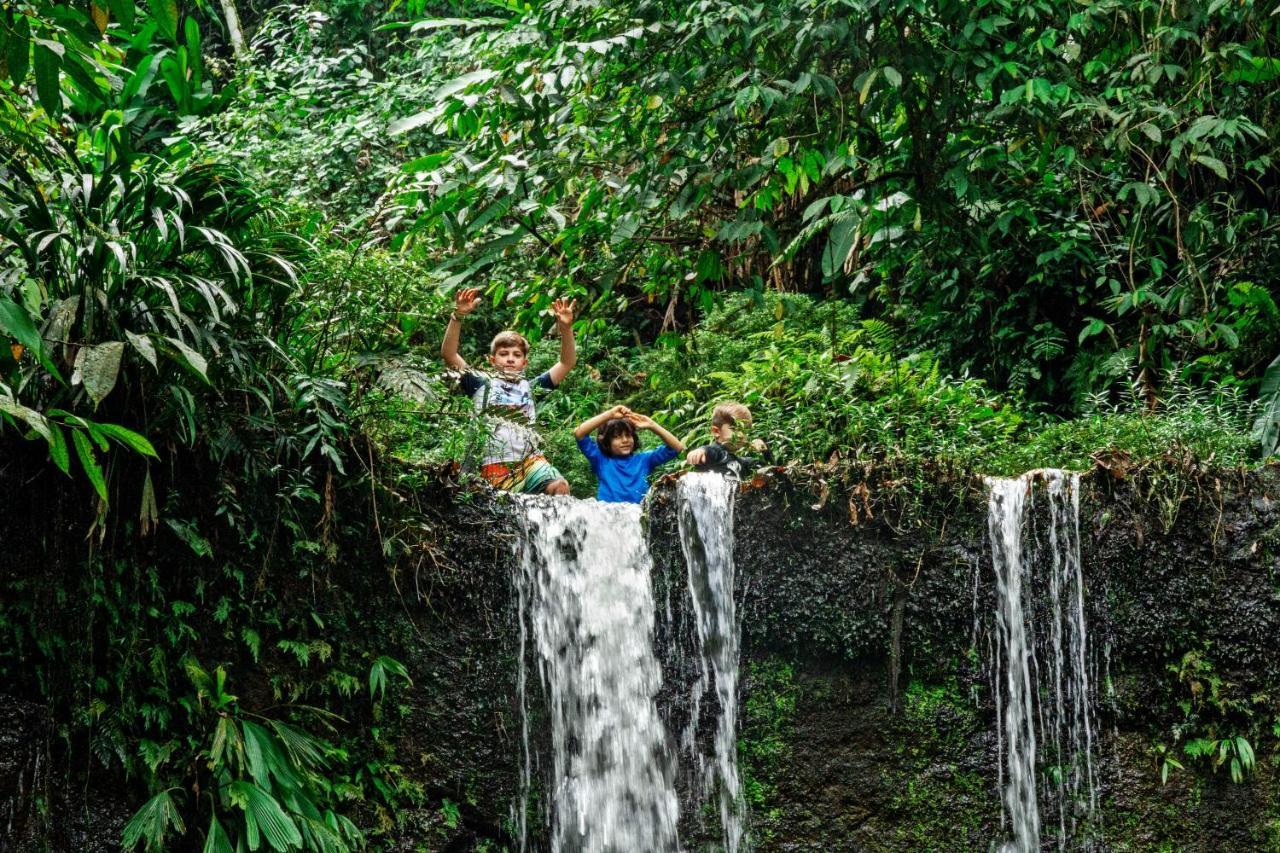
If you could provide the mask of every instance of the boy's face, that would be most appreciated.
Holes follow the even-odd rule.
[[[745,431],[735,429],[735,425],[731,424],[725,424],[721,425],[712,425],[711,432],[713,439],[719,443],[731,449],[738,447],[745,439]]]
[[[514,372],[520,372],[524,370],[528,362],[527,353],[518,346],[500,346],[489,357],[491,364],[498,370]]]
[[[613,456],[618,457],[624,457],[629,456],[634,452],[635,446],[635,440],[633,436],[626,432],[621,432],[610,438],[610,451]]]

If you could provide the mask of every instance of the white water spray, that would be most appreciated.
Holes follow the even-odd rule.
[[[1033,853],[1040,850],[1042,800],[1056,812],[1056,846],[1060,849],[1089,849],[1101,835],[1096,772],[1092,755],[1096,717],[1090,684],[1079,532],[1079,475],[1046,469],[1014,479],[988,479],[990,490],[988,523],[997,593],[994,676],[998,721],[997,732],[1002,762],[1000,780],[1006,825],[1013,837],[1000,848],[1007,853]],[[1046,482],[1049,504],[1048,555],[1040,556],[1034,536],[1028,549],[1024,540],[1029,497],[1038,478]],[[1038,758],[1044,771],[1041,787],[1036,780]],[[1037,756],[1038,739],[1045,753]],[[1036,596],[1047,591],[1047,601]]]
[[[734,596],[733,509],[737,481],[712,473],[691,473],[680,479],[677,490],[679,532],[688,570],[688,580],[700,649],[701,675],[693,685],[691,697],[692,716],[682,744],[696,758],[704,797],[713,781],[718,783],[720,815],[725,853],[738,853],[744,843],[746,818],[737,763],[737,735],[739,660],[739,627],[736,620]],[[711,762],[697,751],[697,736],[702,694],[713,684],[720,709],[714,740],[715,757]]]
[[[1022,523],[1024,504],[1031,483],[1021,478],[1016,480],[991,480],[988,523],[998,595],[996,615],[998,649],[1003,659],[1003,669],[996,674],[1002,688],[997,688],[998,712],[1001,716],[997,728],[1004,765],[1003,796],[1004,812],[1013,834],[1013,841],[1002,846],[1003,853],[1034,853],[1039,850],[1040,828],[1035,779],[1036,742],[1033,721],[1030,663],[1033,652],[1028,639],[1028,619],[1022,607]]]
[[[651,564],[636,505],[532,497],[523,501],[523,533],[518,546],[522,570],[517,583],[520,612],[520,648],[519,695],[523,716],[524,761],[521,797],[515,816],[522,850],[529,848],[526,806],[532,783],[525,653],[530,643],[536,655],[550,726],[553,768],[548,778],[549,827],[552,851],[579,853],[660,853],[677,850],[678,805],[666,735],[654,702],[662,677],[652,646],[654,605],[650,583]]]

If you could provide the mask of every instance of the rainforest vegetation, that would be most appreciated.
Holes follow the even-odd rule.
[[[389,745],[409,680],[404,663],[376,648],[335,645],[332,631],[365,624],[328,584],[332,572],[361,573],[386,586],[386,566],[414,558],[412,495],[419,484],[472,477],[483,436],[438,353],[455,291],[478,286],[484,301],[464,327],[463,350],[474,363],[497,330],[517,327],[533,341],[532,369],[556,361],[552,300],[577,299],[578,369],[538,410],[547,452],[582,497],[595,486],[569,432],[577,422],[621,401],[692,441],[705,435],[712,405],[729,397],[750,404],[780,463],[843,470],[876,465],[909,486],[938,476],[1089,466],[1092,459],[1194,458],[1225,467],[1259,465],[1280,446],[1280,13],[1260,0],[785,0],[388,2],[217,0],[0,2],[0,442],[0,471],[12,502],[33,479],[88,530],[43,566],[6,564],[0,576],[0,689],[49,706],[63,773],[94,772],[125,780],[135,811],[120,837],[127,849],[364,849],[394,829],[398,805],[425,799]],[[157,571],[160,552],[183,554],[183,571]]]

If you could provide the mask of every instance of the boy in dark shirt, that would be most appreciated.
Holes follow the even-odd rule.
[[[711,425],[712,443],[695,448],[687,454],[686,461],[697,470],[732,474],[740,479],[762,465],[772,463],[772,457],[765,443],[759,439],[747,442],[747,435],[752,425],[752,414],[747,406],[733,401],[717,405],[713,412]],[[759,457],[744,455],[739,452],[745,446],[755,452]]]

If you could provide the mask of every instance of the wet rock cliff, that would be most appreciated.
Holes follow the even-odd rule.
[[[761,850],[969,851],[990,849],[1004,838],[990,639],[995,599],[984,490],[980,478],[908,485],[821,472],[778,472],[743,487],[736,504],[736,600],[743,638],[738,752],[754,847]],[[1104,831],[1099,850],[1280,850],[1280,469],[1228,473],[1172,462],[1136,470],[1102,466],[1082,478],[1079,518],[1091,671],[1097,695],[1099,799]],[[413,546],[391,566],[370,562],[330,579],[348,589],[339,614],[318,609],[339,644],[393,655],[407,666],[414,685],[402,693],[393,719],[354,720],[391,731],[393,760],[419,789],[418,799],[383,820],[392,850],[496,850],[512,846],[523,741],[516,686],[519,645],[513,585],[517,528],[507,499],[451,486],[420,494]],[[659,707],[675,732],[689,721],[689,602],[672,489],[668,483],[657,488],[647,520],[657,606],[655,641],[665,675]],[[87,794],[60,805],[31,801],[33,763],[58,751],[49,723],[25,696],[8,702],[0,819],[10,821],[11,846],[58,819],[57,807],[84,813]],[[714,849],[720,836],[715,812],[686,783],[682,789],[681,840],[688,849]],[[530,827],[544,825],[539,786],[549,736],[535,679],[527,696],[535,794],[527,806]],[[1257,760],[1237,783],[1221,743],[1246,738]],[[116,833],[130,806],[123,802],[102,824]],[[98,779],[95,809],[114,783]]]

